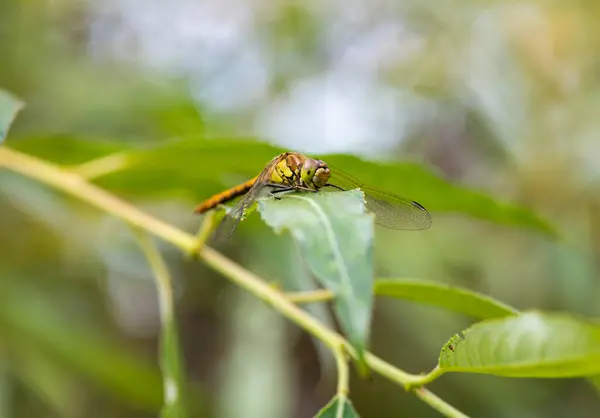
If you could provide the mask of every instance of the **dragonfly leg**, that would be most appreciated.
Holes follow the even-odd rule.
[[[282,199],[276,195],[287,192],[300,190],[305,191],[316,192],[317,190],[301,186],[290,186],[274,183],[268,183],[267,185],[277,189],[270,192],[271,196],[278,200]]]
[[[295,190],[299,190],[313,192],[317,192],[317,190],[301,186],[296,186],[292,188]]]
[[[328,187],[333,187],[339,190],[343,191],[346,190],[338,186],[333,184],[328,183],[324,185],[326,186],[324,187],[330,186]]]
[[[278,190],[287,191],[294,189],[294,187],[287,185],[276,183],[267,183],[264,185],[277,189],[278,192]]]
[[[282,198],[278,196],[278,194],[294,190],[295,188],[287,186],[278,185],[275,187],[278,187],[277,190],[274,190],[270,192],[271,196],[277,200],[279,200]]]

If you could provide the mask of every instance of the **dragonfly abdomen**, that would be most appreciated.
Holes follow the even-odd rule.
[[[202,214],[214,208],[219,205],[227,202],[247,193],[254,184],[257,178],[252,179],[247,181],[246,182],[215,195],[205,201],[201,203],[195,208],[194,213]]]

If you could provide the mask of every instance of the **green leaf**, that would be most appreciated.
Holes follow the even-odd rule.
[[[254,176],[263,169],[267,162],[280,153],[282,149],[252,141],[219,139],[209,140],[196,138],[183,140],[165,141],[156,147],[125,153],[131,162],[124,171],[111,173],[98,179],[97,184],[120,193],[143,197],[150,196],[165,196],[184,195],[193,200],[199,202],[225,189],[243,182]]]
[[[455,335],[442,349],[439,360],[439,367],[442,372],[457,372],[480,373],[514,377],[552,378],[586,376],[600,374],[600,328],[598,324],[577,319],[565,314],[529,312],[522,315],[485,321],[474,325],[464,332],[464,340]]]
[[[350,400],[346,398],[340,399],[336,396],[322,409],[318,413],[314,418],[359,418],[358,414],[355,410]]]
[[[337,316],[351,343],[361,352],[365,349],[369,335],[372,303],[373,261],[373,236],[374,226],[372,217],[365,213],[363,195],[359,190],[347,191],[349,192],[298,193],[287,196],[279,200],[273,199],[262,199],[259,204],[259,209],[265,222],[278,233],[284,230],[289,230],[298,245],[300,253],[313,273],[321,284],[335,294],[334,306]]]
[[[0,144],[3,142],[14,119],[19,111],[23,108],[24,104],[19,100],[15,97],[9,93],[5,91],[0,89]]]
[[[132,193],[150,193],[170,192],[186,187],[196,199],[200,200],[258,174],[268,161],[284,149],[251,140],[217,140],[187,139],[168,142],[151,150],[134,151],[136,161],[126,173],[115,173],[102,180],[100,184]],[[461,213],[502,224],[531,228],[550,235],[556,235],[551,225],[528,209],[512,204],[498,201],[482,192],[458,186],[449,182],[422,166],[414,163],[405,163],[384,164],[365,161],[357,157],[341,155],[326,155],[321,158],[333,167],[339,167],[369,185],[418,201],[431,211],[438,212]],[[140,182],[135,179],[153,178],[152,182]]]
[[[405,279],[381,279],[375,281],[374,290],[377,296],[386,296],[418,302],[436,306],[482,319],[494,318],[515,315],[519,314],[517,310],[501,302],[489,297],[469,290],[429,281]]]
[[[531,228],[552,236],[557,236],[555,228],[529,209],[498,200],[491,196],[479,191],[448,182],[439,175],[419,164],[408,162],[400,163],[384,164],[365,161],[355,156],[343,155],[327,155],[325,160],[331,165],[333,171],[338,167],[358,177],[364,183],[417,201],[433,212],[463,213],[481,219],[503,224]]]
[[[171,196],[184,196],[197,202],[204,200],[212,195],[242,182],[258,174],[270,160],[284,149],[250,139],[204,139],[200,137],[163,141],[153,146],[139,147],[129,145],[123,154],[126,161],[119,170],[109,170],[96,180],[99,185],[119,193],[142,197]],[[364,161],[358,157],[342,155],[326,155],[321,157],[334,169],[338,167],[359,179],[364,183],[417,201],[433,212],[434,228],[436,221],[436,213],[460,213],[500,224],[529,228],[552,236],[556,236],[556,231],[548,222],[529,210],[518,205],[500,201],[482,192],[451,183],[422,165],[406,162],[387,164]],[[94,158],[106,155],[107,150],[121,151],[128,146],[119,142],[83,141],[79,144],[67,145],[67,140],[61,140],[65,148],[60,152],[52,151],[52,147],[61,147],[60,142],[54,145],[49,138],[44,142],[40,140],[28,145],[28,140],[20,141],[16,146],[22,150],[29,149],[44,157],[66,164],[80,163],[85,155]],[[70,156],[66,156],[65,147],[72,151]]]

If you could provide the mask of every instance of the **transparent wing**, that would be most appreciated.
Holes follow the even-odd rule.
[[[231,237],[240,222],[244,217],[245,212],[252,204],[256,200],[255,193],[250,194],[257,185],[255,182],[255,186],[234,205],[219,225],[215,233],[215,237],[218,242],[223,241]]]
[[[247,210],[248,210],[261,194],[271,178],[271,173],[273,168],[281,159],[281,154],[271,160],[258,176],[254,184],[250,189],[227,214],[217,228],[216,233],[215,233],[217,241],[222,241],[229,238],[235,231],[240,221],[243,220]]]
[[[365,194],[366,207],[368,211],[373,212],[376,216],[376,223],[382,226],[393,229],[402,230],[421,230],[429,228],[432,222],[429,212],[421,205],[416,202],[394,194],[366,185],[354,177],[339,169],[330,167],[332,173],[329,183],[341,189],[346,190],[360,188]]]

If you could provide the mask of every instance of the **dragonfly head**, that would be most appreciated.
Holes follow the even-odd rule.
[[[310,188],[317,189],[324,187],[327,183],[329,179],[330,175],[330,170],[325,162],[320,160],[312,159],[307,159],[304,163],[301,170],[301,178],[304,183]]]

